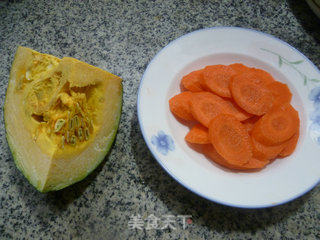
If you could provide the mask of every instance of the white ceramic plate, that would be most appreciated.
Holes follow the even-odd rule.
[[[303,54],[288,44],[270,35],[248,29],[229,27],[220,27],[200,30],[187,34],[173,41],[160,51],[149,64],[141,81],[138,96],[138,116],[141,129],[145,140],[149,148],[158,162],[174,179],[193,192],[212,201],[231,206],[246,208],[262,208],[282,204],[301,196],[319,183],[320,173],[320,71]],[[288,85],[293,94],[292,104],[299,112],[301,123],[301,133],[297,148],[291,156],[283,159],[278,159],[261,171],[249,173],[231,171],[219,166],[193,150],[185,144],[184,137],[190,128],[178,122],[169,110],[168,101],[171,97],[180,92],[179,84],[182,77],[192,71],[214,64],[230,64],[232,63],[242,63],[249,66],[263,69],[272,74],[274,78]]]

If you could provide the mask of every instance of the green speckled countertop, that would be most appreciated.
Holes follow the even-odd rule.
[[[290,203],[272,208],[256,210],[237,209],[216,204],[195,195],[174,181],[158,164],[149,152],[139,130],[136,109],[137,92],[140,80],[147,65],[154,55],[175,38],[198,29],[216,26],[237,26],[259,30],[273,35],[287,42],[302,52],[318,67],[320,66],[320,22],[309,8],[305,1],[284,0],[248,1],[209,1],[203,0],[193,1],[35,1],[0,1],[0,122],[0,239],[255,239],[320,239],[320,187],[318,186],[302,197]],[[36,191],[15,167],[6,139],[2,111],[11,63],[18,45],[24,45],[39,51],[59,56],[71,56],[107,70],[122,77],[124,81],[124,103],[119,132],[111,152],[102,164],[85,180],[61,191],[45,194]],[[191,215],[184,230],[181,222],[176,221],[175,229],[146,229],[146,225],[141,229],[130,229],[130,217],[139,214],[145,222],[152,215],[163,218],[167,215]]]

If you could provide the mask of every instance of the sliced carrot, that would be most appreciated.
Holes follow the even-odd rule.
[[[299,129],[286,143],[285,147],[283,149],[279,154],[280,157],[285,157],[291,155],[294,151],[298,142],[299,136]]]
[[[263,160],[257,159],[253,157],[249,160],[249,162],[242,166],[245,169],[260,169],[264,167],[269,163],[271,162],[268,160]]]
[[[191,112],[194,118],[207,128],[211,120],[219,114],[223,113],[232,115],[236,117],[240,121],[244,120],[251,116],[251,115],[247,113],[240,108],[232,102],[224,99],[212,93],[203,91],[205,92],[201,92],[193,93],[190,106],[191,106]]]
[[[264,80],[259,79],[255,72],[251,71],[248,71],[241,74],[234,76],[230,84],[230,88],[234,101],[242,108],[249,113],[256,115],[262,115],[266,113],[272,106],[273,102],[273,97],[270,90],[265,86]]]
[[[228,104],[229,105],[229,109],[228,113],[236,117],[239,121],[243,121],[253,116],[249,113],[245,111],[241,108],[231,99],[229,100],[225,100]]]
[[[204,145],[202,149],[205,155],[216,163],[222,166],[230,169],[239,170],[243,170],[258,169],[262,168],[270,162],[268,161],[262,161],[254,158],[250,158],[248,161],[248,162],[241,166],[228,163],[216,150],[212,145]]]
[[[240,166],[248,162],[252,155],[252,148],[249,134],[241,122],[231,115],[225,114],[220,114],[211,121],[209,127],[209,137],[212,144],[220,155],[225,158],[227,162],[233,165]]]
[[[267,85],[267,87],[271,92],[274,98],[274,104],[281,104],[290,103],[292,96],[292,94],[290,90],[286,84],[276,81],[274,81]]]
[[[280,152],[284,149],[285,145],[283,144],[271,146],[265,145],[256,140],[253,136],[252,138],[252,145],[253,157],[260,160],[270,160],[276,158]]]
[[[297,131],[299,127],[299,116],[297,111],[289,104],[279,105],[273,108],[267,113],[262,117],[259,120],[255,125],[252,132],[252,136],[261,143],[268,145],[277,145],[284,142],[293,136]]]
[[[215,162],[225,167],[230,168],[234,165],[232,165],[227,162],[216,150],[212,145],[213,144],[206,144],[208,145],[203,145],[203,154],[211,159]]]
[[[208,129],[200,124],[196,124],[196,125],[191,128],[191,129],[185,137],[185,140],[190,143],[201,144],[209,144],[210,142],[209,138]]]
[[[242,122],[246,128],[249,134],[251,134],[252,131],[255,123],[259,120],[259,117],[258,116],[254,116],[250,118],[245,120],[246,121],[242,121]]]
[[[253,157],[247,162],[249,163],[247,163],[242,166],[243,170],[258,169],[260,169],[264,167],[269,163],[271,162],[268,160],[260,160]]]
[[[275,81],[276,80],[272,77],[273,76],[264,70],[255,68],[250,68],[251,73],[252,72],[255,77],[256,81],[258,81],[258,84],[268,85],[269,84]]]
[[[191,121],[195,120],[194,119],[191,113],[190,106],[191,96],[192,98],[192,92],[186,91],[172,97],[169,101],[169,106],[172,113],[184,120]]]
[[[264,70],[255,68],[251,68],[239,63],[235,63],[235,64],[228,65],[237,73],[235,74],[241,74],[245,72],[250,72],[250,74],[256,78],[255,80],[257,84],[261,84],[266,85],[270,83],[275,81],[275,80],[269,73]]]
[[[182,78],[181,83],[186,89],[190,91],[195,92],[203,91],[203,89],[201,85],[201,83],[203,80],[203,69],[195,71],[194,71],[186,75]]]
[[[235,74],[235,72],[231,67],[223,65],[212,65],[204,68],[203,75],[203,82],[206,87],[211,91],[216,94],[223,97],[231,97],[231,94],[229,88],[229,84],[231,79]]]
[[[291,155],[295,149],[296,146],[299,138],[299,131],[297,131],[290,139],[278,145],[269,146],[260,143],[252,137],[253,155],[255,158],[260,159],[268,159],[270,160],[275,158],[279,155],[281,157],[285,157]]]
[[[225,101],[220,97],[216,95],[209,92],[196,92],[198,93],[193,93],[190,106],[191,106],[191,110],[192,114],[196,120],[198,120],[203,126],[208,127],[211,120],[219,114],[224,113],[226,113],[226,107],[227,105]]]
[[[236,74],[240,74],[246,71],[249,71],[250,69],[250,68],[242,64],[238,63],[236,63],[228,65],[234,70]]]

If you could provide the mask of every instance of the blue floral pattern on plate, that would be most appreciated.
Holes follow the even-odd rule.
[[[313,112],[310,114],[310,118],[312,122],[311,127],[310,125],[310,130],[314,133],[315,137],[314,138],[317,143],[320,144],[320,87],[316,87],[312,89],[309,94],[309,99],[314,102],[313,103],[315,108]]]
[[[156,146],[157,151],[166,156],[167,155],[169,151],[174,151],[175,147],[173,139],[168,135],[163,132],[165,131],[160,130],[157,135],[153,135],[151,139],[151,143]]]
[[[320,108],[320,87],[316,87],[314,88],[310,91],[309,98],[310,100],[314,102],[314,106],[317,110],[318,109]]]

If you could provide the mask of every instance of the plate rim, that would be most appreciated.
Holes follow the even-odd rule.
[[[185,34],[171,41],[165,46],[159,50],[149,62],[142,76],[139,84],[137,100],[137,113],[139,125],[144,140],[146,144],[153,156],[160,165],[166,172],[171,177],[177,182],[184,187],[193,193],[207,200],[220,204],[231,207],[241,208],[248,209],[259,209],[273,207],[288,203],[304,195],[310,191],[314,188],[320,183],[320,179],[313,185],[304,191],[293,196],[285,201],[274,203],[259,205],[253,205],[233,204],[229,202],[219,200],[211,198],[194,189],[190,187],[186,184],[181,181],[163,164],[155,150],[151,145],[150,141],[147,139],[147,135],[142,125],[140,105],[140,100],[142,85],[149,68],[152,64],[165,49],[177,41],[199,32],[212,30],[217,29],[237,29],[237,30],[253,32],[273,39],[285,45],[294,51],[298,52],[306,61],[309,64],[320,74],[320,71],[314,63],[301,52],[292,46],[288,43],[270,34],[259,31],[254,29],[238,27],[228,26],[218,26],[216,27],[212,27],[199,29]]]

